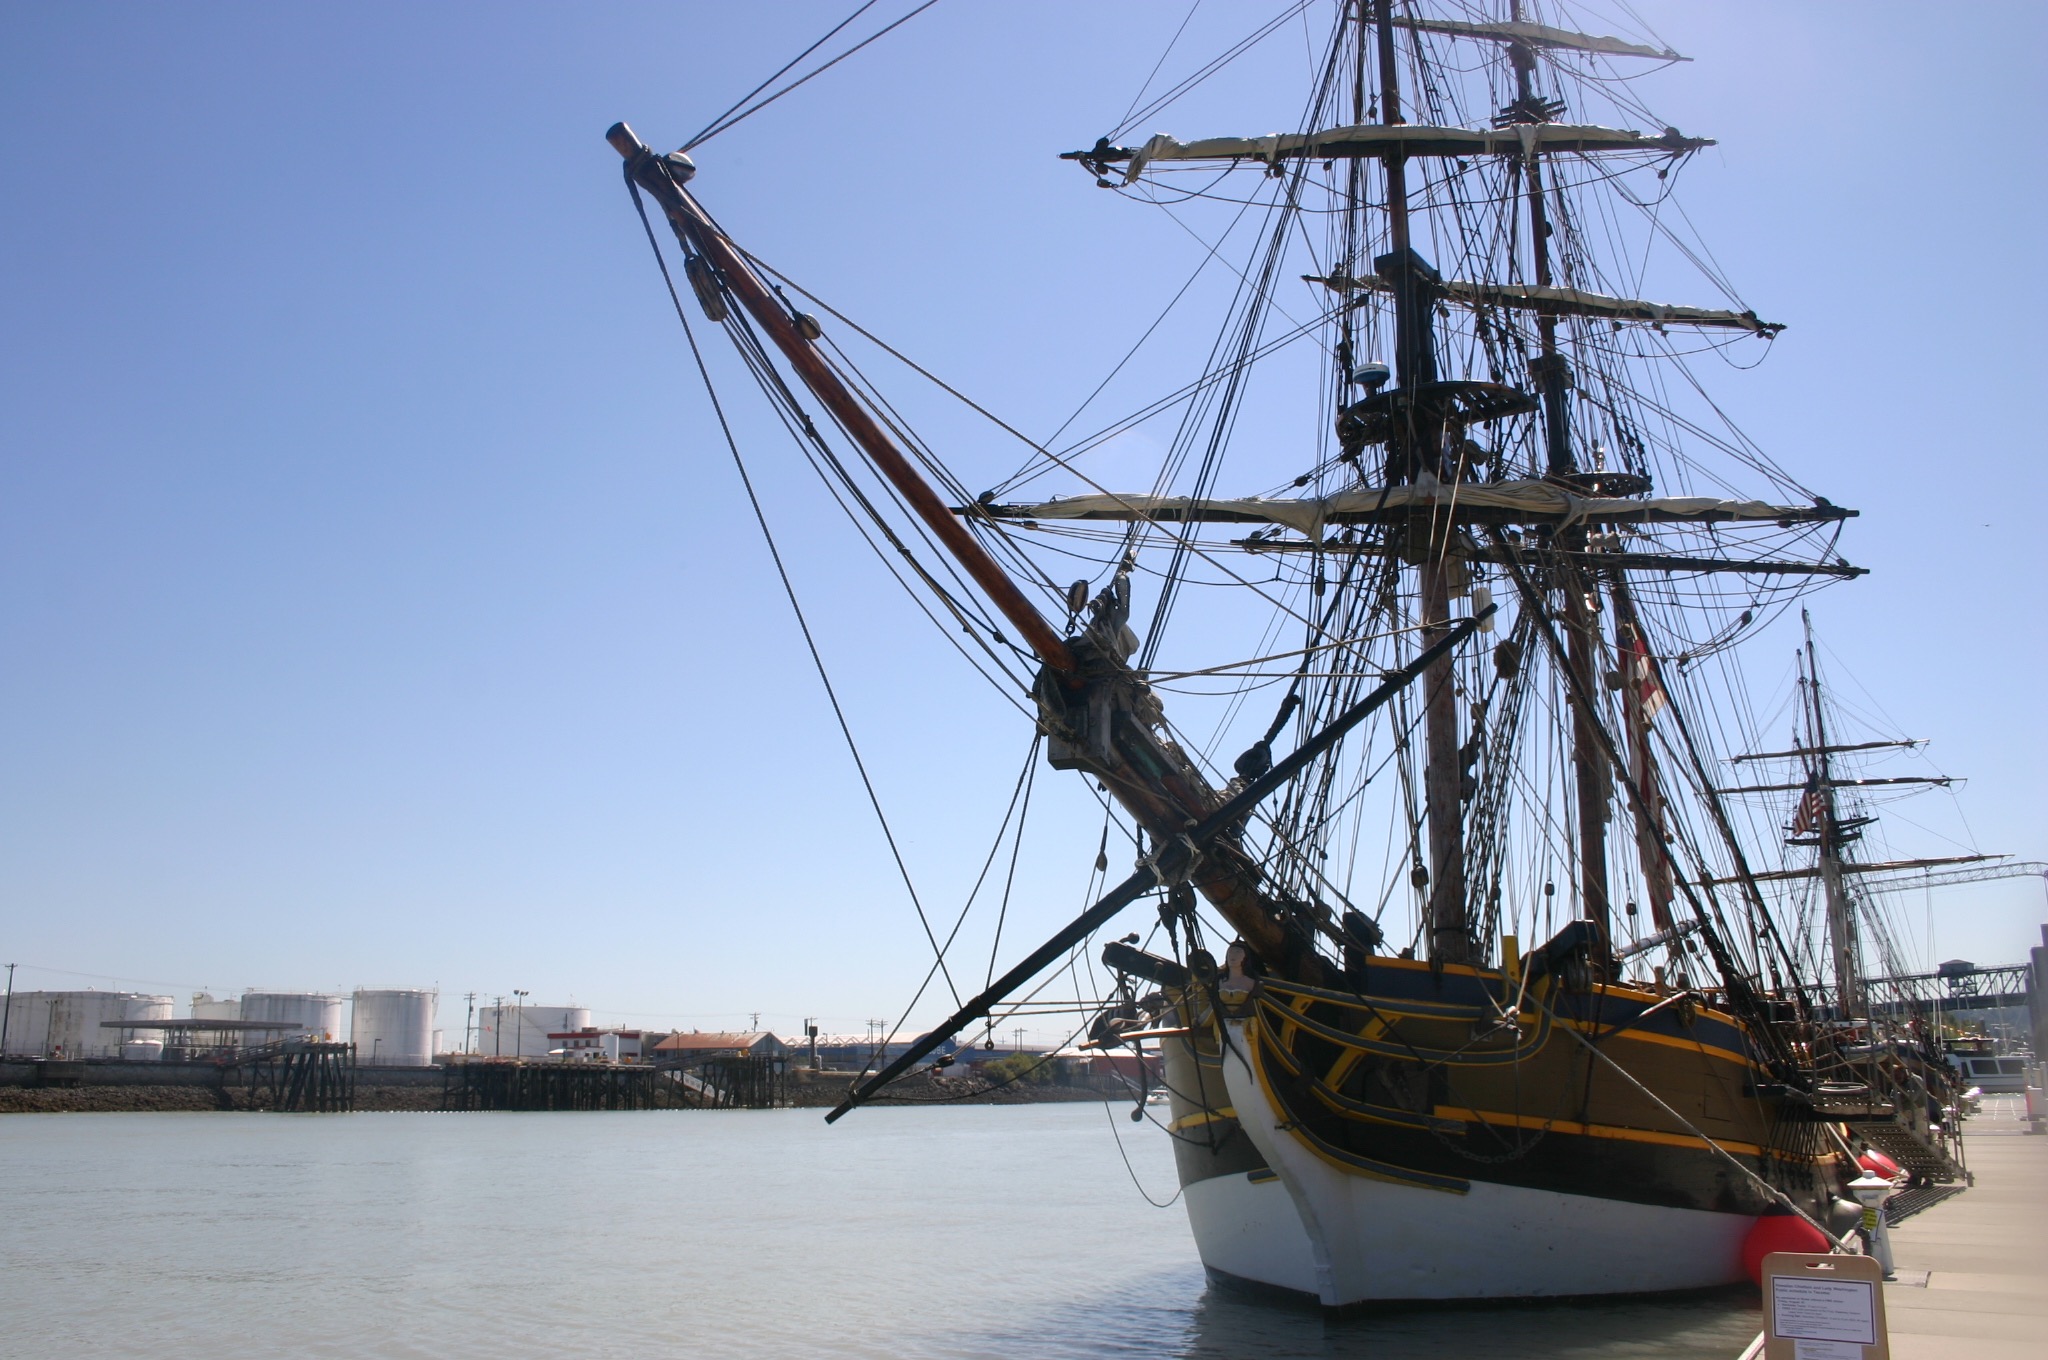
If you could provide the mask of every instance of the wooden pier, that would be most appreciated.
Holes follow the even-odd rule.
[[[276,1112],[344,1113],[354,1108],[356,1080],[355,1047],[352,1043],[286,1038],[240,1052],[223,1067],[222,1076],[237,1068],[244,1076],[249,1106],[262,1106]]]
[[[561,1111],[638,1110],[686,1107],[694,1103],[684,1097],[681,1085],[659,1069],[643,1065],[599,1063],[549,1063],[487,1060],[449,1063],[444,1070],[442,1109],[448,1111]]]
[[[698,1107],[761,1109],[783,1107],[792,1103],[786,1057],[748,1054],[704,1059],[682,1073]]]
[[[2029,1134],[2020,1096],[1987,1097],[1983,1112],[1963,1125],[1975,1185],[1972,1189],[1913,1215],[1890,1232],[1898,1277],[1884,1290],[1893,1360],[2035,1360],[2048,1353],[2048,1136]]]

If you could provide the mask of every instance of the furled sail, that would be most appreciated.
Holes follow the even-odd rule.
[[[1595,36],[1530,22],[1482,22],[1396,17],[1391,20],[1394,27],[1417,31],[1514,43],[1531,47],[1574,50],[1605,55],[1632,56],[1673,61],[1691,60],[1669,49],[1662,50],[1608,36]]]
[[[1494,284],[1463,280],[1448,280],[1432,285],[1432,290],[1448,300],[1472,305],[1518,308],[1550,315],[1577,315],[1618,320],[1746,330],[1771,336],[1784,329],[1783,323],[1763,322],[1753,312],[1700,308],[1615,297],[1574,288],[1518,284]],[[1392,292],[1392,282],[1377,276],[1354,277],[1340,274],[1309,278],[1340,292],[1363,290]]]
[[[1465,157],[1505,154],[1529,157],[1539,153],[1648,152],[1679,156],[1715,144],[1713,140],[1687,137],[1671,127],[1656,135],[1592,125],[1545,123],[1513,125],[1502,129],[1473,129],[1422,124],[1354,124],[1308,133],[1272,134],[1262,137],[1216,137],[1185,143],[1161,133],[1137,148],[1108,146],[1106,141],[1089,150],[1063,153],[1062,159],[1075,159],[1095,168],[1126,161],[1125,182],[1133,181],[1150,163],[1249,160],[1272,164],[1284,159],[1407,156]]]
[[[1475,524],[1539,523],[1558,526],[1636,523],[1821,522],[1851,517],[1855,512],[1828,503],[1789,507],[1753,500],[1669,496],[1642,498],[1586,496],[1549,481],[1518,480],[1493,483],[1422,483],[1356,488],[1319,498],[1195,498],[1170,496],[1089,494],[1032,504],[991,504],[977,508],[995,518],[1023,520],[1081,520],[1178,523],[1197,522],[1277,524],[1316,536],[1325,525],[1400,520],[1418,512],[1442,515],[1453,522]]]

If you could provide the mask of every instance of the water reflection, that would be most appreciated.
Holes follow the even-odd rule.
[[[1616,1302],[1563,1302],[1432,1307],[1385,1311],[1327,1323],[1307,1310],[1285,1310],[1216,1289],[1206,1289],[1192,1310],[1186,1342],[1174,1354],[1187,1360],[1233,1360],[1237,1357],[1369,1357],[1380,1360],[1483,1354],[1493,1360],[1589,1360],[1593,1357],[1710,1357],[1733,1360],[1760,1328],[1760,1305],[1755,1290],[1745,1289],[1656,1300]]]
[[[1132,1178],[1163,1200],[1174,1171],[1165,1139],[1112,1143],[1122,1112],[1088,1106],[879,1111],[828,1129],[813,1111],[458,1115],[7,1115],[0,1125],[0,1355],[162,1360],[690,1360],[1058,1360],[1452,1356],[1733,1360],[1758,1326],[1753,1291],[1652,1302],[1410,1310],[1327,1324],[1313,1311],[1251,1301],[1207,1286],[1180,1208],[1154,1209]]]
[[[1041,1316],[1028,1326],[975,1337],[956,1337],[945,1354],[966,1357],[1040,1357],[1044,1360],[1090,1360],[1121,1356],[1170,1356],[1180,1360],[1366,1360],[1442,1360],[1443,1356],[1484,1355],[1491,1360],[1734,1360],[1760,1327],[1759,1298],[1752,1288],[1633,1301],[1587,1301],[1411,1307],[1327,1321],[1313,1308],[1289,1306],[1206,1284],[1197,1270],[1108,1283],[1100,1296]]]

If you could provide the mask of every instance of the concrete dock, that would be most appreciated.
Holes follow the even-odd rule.
[[[1980,1115],[1965,1124],[1965,1155],[1976,1180],[1972,1189],[1915,1215],[1891,1231],[1898,1282],[1886,1285],[1885,1297],[1893,1360],[2040,1360],[2048,1355],[2048,1136],[2029,1136],[2018,1097],[1991,1097]]]

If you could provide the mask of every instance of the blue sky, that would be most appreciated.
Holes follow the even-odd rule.
[[[625,1021],[788,1026],[813,1013],[838,1030],[901,1011],[924,949],[692,376],[601,132],[623,117],[659,146],[676,144],[851,7],[847,5],[12,6],[0,11],[0,139],[9,182],[0,253],[6,313],[0,411],[0,949],[26,986],[440,986],[447,996],[523,989]],[[1743,426],[1807,483],[1862,512],[1844,547],[1874,574],[1814,602],[1846,695],[1970,785],[1888,813],[1890,844],[1905,854],[1976,848],[2044,857],[2041,585],[2039,162],[2027,139],[2044,122],[2040,6],[1925,7],[1642,4],[1638,12],[1694,62],[1649,78],[1645,97],[1674,124],[1721,139],[1688,178],[1686,208],[1750,303],[1791,326],[1762,367],[1716,388]],[[701,150],[699,192],[736,236],[1030,432],[1049,433],[1137,335],[1193,246],[1157,214],[1095,190],[1051,153],[1088,144],[1120,119],[1183,6],[946,3]],[[907,858],[934,915],[958,909],[1020,767],[1028,734],[911,615],[779,444],[760,443],[754,469]],[[1006,938],[1021,949],[1079,907],[1100,818],[1075,783],[1045,777]],[[2048,912],[2038,881],[1945,896],[1935,928],[1938,956],[2016,960]],[[1289,122],[1296,99],[1226,82],[1159,119],[1159,131],[1253,133]],[[1017,461],[981,427],[955,424],[968,480]]]

